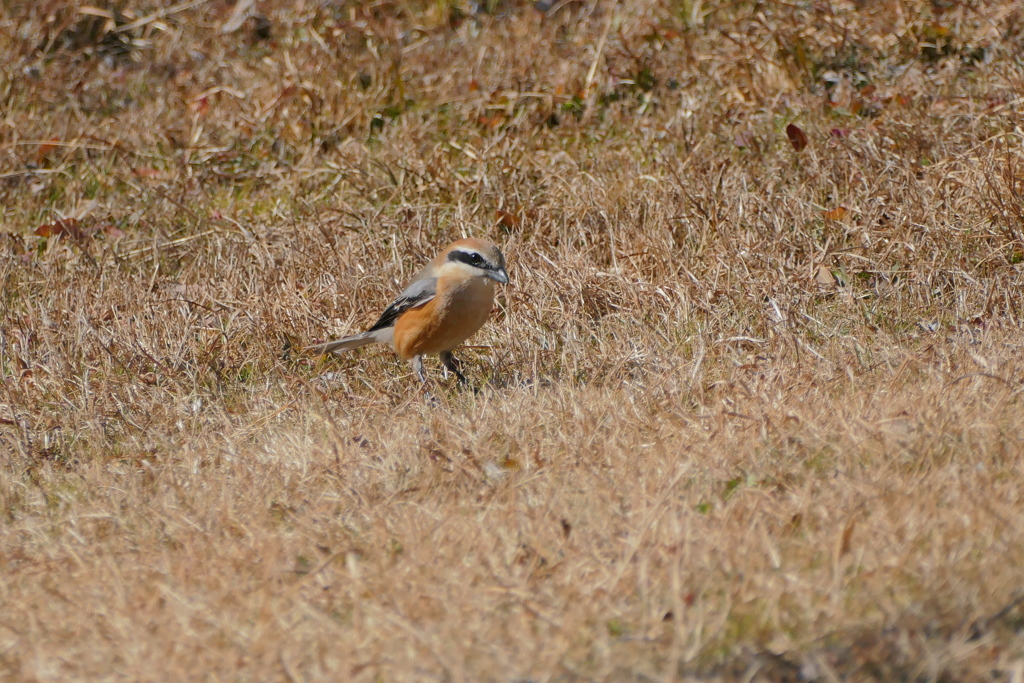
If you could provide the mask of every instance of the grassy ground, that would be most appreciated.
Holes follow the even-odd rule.
[[[884,681],[1024,681],[1024,455],[1022,277],[1024,266],[1024,12],[1014,0],[866,0],[856,3],[636,0],[555,4],[415,2],[57,2],[4,2],[0,20],[0,211],[0,676],[7,680]],[[302,346],[362,328],[438,248],[460,235],[488,236],[504,248],[512,278],[491,321],[462,354],[478,394],[440,381],[438,408],[425,403],[410,369],[379,347],[324,361],[302,354]]]

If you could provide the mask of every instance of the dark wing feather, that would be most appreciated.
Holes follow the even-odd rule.
[[[412,283],[387,307],[378,320],[367,332],[371,332],[392,327],[400,316],[407,311],[425,304],[436,297],[436,278],[426,278]]]

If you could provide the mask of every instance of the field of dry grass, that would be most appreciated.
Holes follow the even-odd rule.
[[[864,0],[838,3],[671,0],[520,2],[128,0],[10,2],[0,10],[0,675],[11,681],[946,681],[1024,681],[1024,301],[1024,11],[1016,0]],[[378,346],[324,361],[301,347],[364,327],[435,250],[463,234],[487,237],[502,245],[512,275],[491,321],[461,354],[476,393],[440,379],[433,407],[406,366]]]

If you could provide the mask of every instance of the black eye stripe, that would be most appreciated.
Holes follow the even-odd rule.
[[[447,260],[465,263],[475,267],[488,268],[489,264],[482,258],[480,254],[473,252],[467,252],[459,250],[450,252]]]

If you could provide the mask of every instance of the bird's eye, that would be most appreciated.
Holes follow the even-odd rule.
[[[483,259],[482,258],[479,254],[475,253],[473,253],[470,258],[470,259],[473,264],[477,264],[481,263]]]

